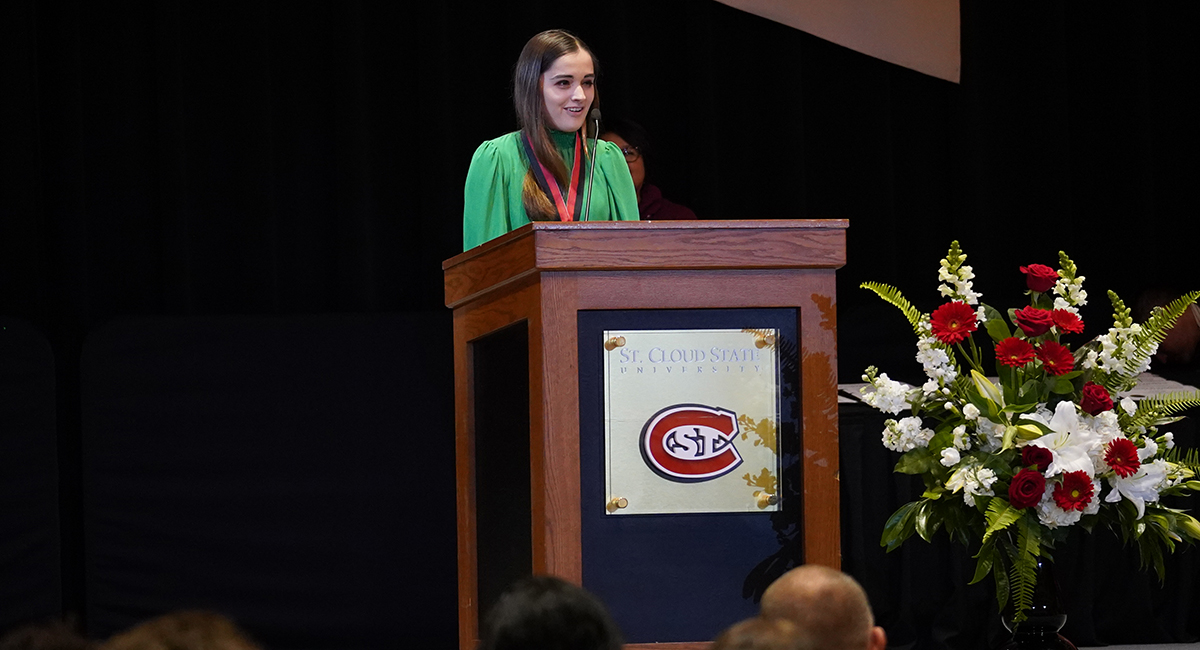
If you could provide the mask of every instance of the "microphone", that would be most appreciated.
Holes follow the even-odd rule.
[[[587,221],[590,210],[590,206],[594,181],[596,153],[601,117],[600,109],[594,107],[589,114],[589,119],[595,122],[595,128],[593,136],[593,145],[591,153],[591,160],[589,176],[588,192],[584,215],[582,221]]]

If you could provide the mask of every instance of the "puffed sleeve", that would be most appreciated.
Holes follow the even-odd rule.
[[[602,173],[606,181],[608,212],[606,216],[594,213],[589,216],[589,220],[636,221],[640,219],[636,192],[628,166],[619,147],[613,143],[601,140],[597,150],[597,172]]]
[[[480,145],[472,157],[464,188],[463,245],[465,251],[510,231],[508,209],[508,185],[501,156],[495,141],[487,141]]]

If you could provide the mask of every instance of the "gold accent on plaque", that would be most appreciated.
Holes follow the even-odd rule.
[[[743,478],[748,486],[761,488],[761,491],[772,495],[777,493],[778,489],[778,480],[768,468],[763,468],[758,475],[753,477],[750,473],[743,474]]]
[[[606,505],[606,510],[611,513],[617,511],[615,510],[626,508],[628,505],[628,500],[623,497],[613,497]]]
[[[757,422],[750,416],[744,414],[738,417],[738,425],[742,432],[741,439],[745,440],[749,439],[749,434],[753,433],[758,439],[753,442],[753,446],[765,446],[778,456],[776,428],[774,420],[769,418],[762,419]]]
[[[612,337],[604,342],[604,346],[607,351],[611,351],[618,347],[622,347],[626,344],[626,340],[624,336],[619,336],[617,337]]]

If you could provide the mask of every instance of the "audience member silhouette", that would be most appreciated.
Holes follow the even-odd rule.
[[[766,618],[783,618],[792,622],[822,650],[883,650],[886,646],[886,634],[882,628],[874,625],[874,620],[865,592],[852,577],[834,569],[816,565],[804,565],[787,572],[768,587],[761,600],[761,615]]]
[[[147,621],[112,637],[101,645],[99,650],[261,650],[237,625],[220,614],[204,611],[178,611]]]
[[[620,633],[603,604],[583,589],[558,578],[547,576],[534,576],[517,581],[503,594],[486,619],[479,650],[620,650],[622,643]]]
[[[650,150],[648,137],[644,128],[631,120],[613,119],[604,122],[601,138],[617,145],[625,157],[637,194],[639,216],[640,220],[695,220],[696,216],[693,210],[665,199],[660,189],[646,181],[646,159]]]
[[[722,632],[715,640],[710,650],[820,650],[803,632],[799,627],[787,619],[758,617],[739,622]]]

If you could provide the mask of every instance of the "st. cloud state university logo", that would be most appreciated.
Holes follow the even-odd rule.
[[[695,404],[677,404],[663,409],[650,418],[643,428],[639,443],[642,456],[648,467],[662,478],[676,482],[699,482],[715,479],[732,471],[743,462],[733,442],[739,433],[736,413],[725,409]]]

